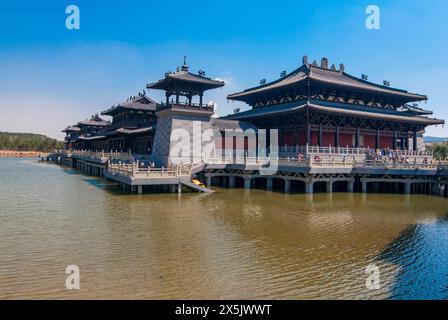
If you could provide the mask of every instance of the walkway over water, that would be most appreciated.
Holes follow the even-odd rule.
[[[189,159],[173,159],[186,165],[174,165],[168,168],[153,168],[148,157],[117,152],[110,153],[81,151],[67,152],[59,155],[61,162],[78,168],[90,174],[100,175],[134,189],[141,194],[143,186],[170,185],[172,191],[180,191],[183,185],[202,192],[211,192],[211,190],[192,183],[193,176],[199,176],[210,187],[215,179],[225,179],[228,187],[232,188],[238,185],[248,189],[257,185],[259,181],[269,190],[280,184],[286,193],[296,188],[298,182],[304,186],[300,188],[306,193],[313,193],[317,184],[325,183],[325,192],[332,192],[334,183],[346,185],[342,189],[349,192],[368,192],[372,187],[378,190],[380,184],[395,184],[391,189],[406,193],[411,193],[422,184],[426,184],[423,189],[443,195],[447,195],[448,173],[448,161],[435,161],[430,152],[399,150],[391,150],[385,155],[366,148],[298,147],[293,150],[299,152],[294,156],[285,156],[285,152],[291,150],[281,150],[278,157],[251,157],[241,154]],[[269,168],[273,169],[271,173],[266,173]]]

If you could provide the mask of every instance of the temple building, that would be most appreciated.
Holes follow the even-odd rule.
[[[205,76],[205,72],[191,73],[184,57],[184,63],[173,72],[167,72],[163,78],[147,85],[147,89],[165,91],[165,100],[158,104],[143,92],[102,112],[102,116],[112,116],[112,123],[94,115],[91,119],[80,122],[63,130],[66,134],[66,148],[99,151],[120,151],[150,156],[157,166],[169,166],[171,159],[175,159],[180,146],[173,143],[172,136],[176,129],[184,129],[190,136],[190,159],[183,159],[182,162],[193,162],[204,156],[202,149],[210,146],[210,140],[214,140],[214,150],[208,150],[209,155],[220,155],[240,149],[247,155],[249,150],[246,136],[242,148],[241,140],[224,134],[228,130],[244,131],[250,129],[257,135],[257,129],[278,129],[280,153],[296,153],[300,146],[365,147],[380,149],[419,150],[418,141],[427,126],[444,124],[443,120],[428,117],[433,113],[419,107],[417,103],[428,100],[427,96],[394,88],[386,81],[381,85],[369,82],[365,74],[360,79],[346,73],[344,65],[340,64],[338,69],[333,65],[329,67],[328,60],[323,58],[319,66],[316,61],[310,64],[304,55],[302,66],[290,73],[283,72],[278,80],[268,83],[264,79],[259,86],[228,95],[228,99],[247,103],[252,109],[213,119],[214,105],[205,104],[203,100],[206,91],[223,87],[223,82]],[[214,132],[208,141],[202,137],[210,128]],[[193,149],[193,141],[201,141],[201,150]],[[198,125],[199,129],[195,129],[193,124]]]
[[[320,66],[315,62],[309,64],[307,56],[304,56],[302,66],[290,73],[283,72],[278,80],[268,83],[263,80],[259,86],[229,95],[228,99],[247,103],[252,109],[236,113],[223,118],[229,119],[249,121],[259,128],[272,129],[279,129],[279,145],[285,147],[301,146],[368,147],[378,149],[384,148],[397,149],[418,149],[417,139],[427,126],[444,124],[443,120],[427,117],[433,113],[417,107],[417,102],[426,101],[427,96],[390,87],[388,80],[382,86],[369,82],[365,74],[361,79],[348,74],[341,63],[338,70],[334,64],[330,67],[326,58],[322,58]]]
[[[73,143],[73,149],[92,149],[92,142],[96,140],[101,139],[102,136],[100,134],[104,129],[110,125],[110,122],[103,119],[96,114],[91,117],[91,118],[84,121],[79,121],[75,127],[80,128],[78,135],[76,139]]]
[[[112,117],[112,124],[105,130],[103,138],[96,143],[95,150],[112,150],[137,153],[142,154],[150,154],[154,140],[154,136],[156,121],[156,117],[155,113],[157,108],[156,102],[147,96],[144,91],[136,96],[131,97],[126,101],[121,103],[106,110],[100,114]]]
[[[65,138],[64,139],[64,144],[65,150],[67,150],[74,149],[77,141],[79,137],[81,131],[79,127],[75,125],[71,125],[73,126],[69,126],[63,130],[61,131],[66,134]]]

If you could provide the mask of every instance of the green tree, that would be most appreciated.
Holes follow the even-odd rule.
[[[441,160],[446,159],[448,156],[448,143],[436,143],[438,144],[433,144],[431,147],[431,151],[433,152],[434,158]]]
[[[41,151],[46,152],[51,151],[55,149],[63,149],[63,142],[58,140],[47,137],[43,135],[26,133],[18,133],[0,132],[0,149],[4,149],[22,151]]]

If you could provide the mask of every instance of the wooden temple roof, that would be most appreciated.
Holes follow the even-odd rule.
[[[218,118],[216,118],[211,120],[212,126],[216,129],[222,131],[227,130],[225,129],[238,130],[240,129],[244,131],[248,129],[250,129],[257,130],[258,128],[253,124],[251,122],[239,120],[234,120]]]
[[[77,139],[84,141],[88,141],[99,140],[106,138],[106,136],[98,135],[96,136],[81,136]]]
[[[316,100],[303,100],[299,101],[264,107],[257,108],[223,117],[225,119],[251,120],[253,119],[265,117],[270,117],[277,114],[281,114],[309,109],[323,112],[337,114],[352,117],[357,117],[402,122],[415,123],[427,125],[431,125],[444,124],[444,120],[427,117],[408,112],[388,109],[387,110],[378,108],[338,103],[332,103]]]
[[[120,128],[116,130],[116,133],[120,133],[129,135],[145,133],[150,132],[154,130],[154,127],[150,126],[151,127],[145,127],[134,129],[132,129]]]
[[[409,92],[405,90],[398,89],[383,85],[376,84],[353,76],[345,73],[345,68],[342,63],[338,71],[334,65],[328,69],[328,62],[325,57],[320,67],[315,61],[312,65],[308,63],[308,59],[305,55],[303,58],[303,65],[297,69],[281,78],[272,82],[251,88],[238,93],[228,95],[228,99],[247,102],[259,95],[263,95],[275,93],[280,89],[284,89],[306,85],[309,81],[311,85],[316,84],[331,87],[339,87],[349,91],[352,90],[357,92],[361,91],[388,96],[393,96],[407,102],[427,100],[427,96]]]
[[[136,111],[156,111],[157,107],[156,102],[143,93],[129,99],[128,100],[110,108],[102,112],[101,111],[101,115],[105,115],[112,116],[116,114],[127,110]]]

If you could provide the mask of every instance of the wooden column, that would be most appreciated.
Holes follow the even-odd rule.
[[[335,132],[335,147],[339,147],[340,145],[339,140],[340,142],[339,137],[339,125],[336,125]]]
[[[356,128],[355,139],[355,147],[358,148],[360,147],[360,128],[358,127]]]
[[[319,146],[323,146],[323,127],[322,123],[319,123],[319,127],[318,140],[318,144]]]
[[[397,132],[395,129],[393,132],[393,147],[392,145],[393,150],[396,150],[397,148]]]
[[[199,104],[202,108],[203,100],[203,93],[200,93],[199,96]]]
[[[417,150],[417,131],[414,127],[413,132],[413,150]]]
[[[405,139],[404,143],[405,141],[405,149],[408,150],[409,150],[409,133],[407,130],[406,132],[404,140]]]
[[[309,122],[307,122],[306,125],[306,144],[310,145],[311,143],[311,126]]]
[[[375,145],[375,149],[380,149],[380,130],[381,129],[377,128],[376,133]]]

